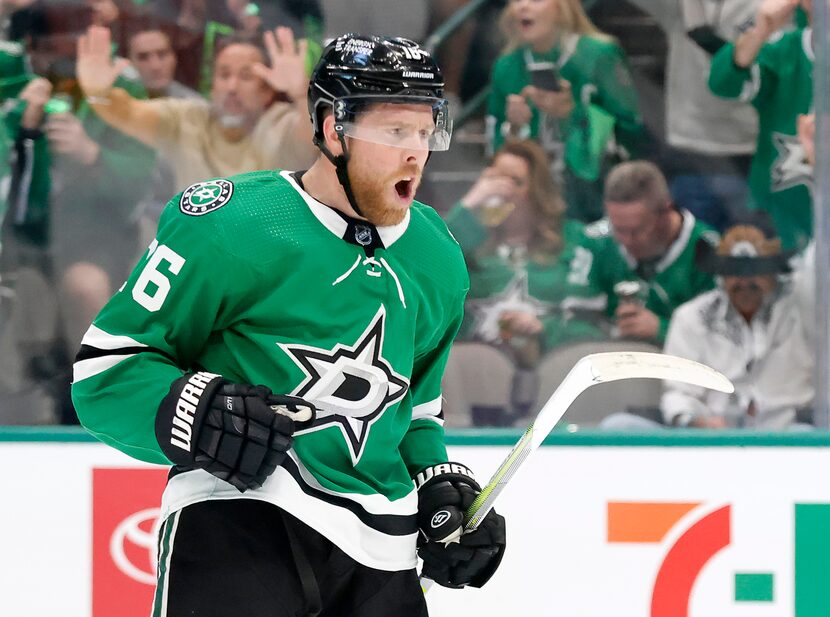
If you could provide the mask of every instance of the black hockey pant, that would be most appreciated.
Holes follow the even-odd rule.
[[[353,560],[331,542],[296,518],[272,504],[251,499],[205,501],[189,506],[169,517],[162,527],[159,542],[158,582],[151,617],[427,617],[426,603],[415,570],[391,572],[369,568]]]

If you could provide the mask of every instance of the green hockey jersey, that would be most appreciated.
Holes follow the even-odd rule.
[[[535,258],[526,254],[516,255],[505,246],[494,246],[488,239],[488,230],[470,209],[458,204],[444,216],[448,227],[463,249],[470,275],[470,287],[464,321],[458,337],[496,343],[501,341],[499,323],[502,312],[510,310],[519,310],[534,314],[543,323],[542,348],[543,353],[569,341],[601,338],[602,332],[592,322],[575,317],[573,312],[591,308],[574,301],[577,290],[568,283],[570,265],[576,248],[585,243],[584,226],[577,221],[565,220],[562,230],[563,247],[559,255],[548,259]]]
[[[811,188],[813,171],[797,138],[796,123],[798,114],[807,114],[812,109],[814,52],[812,45],[812,30],[808,28],[782,34],[762,47],[755,64],[745,70],[733,62],[734,44],[724,45],[713,58],[709,80],[710,89],[717,95],[751,102],[759,114],[759,134],[750,174],[750,187],[753,206],[769,211],[785,248],[804,248],[812,234],[812,209]]]
[[[8,133],[10,145],[10,150],[4,163],[9,163],[7,180],[3,180],[0,172],[0,203],[7,217],[4,222],[5,227],[27,241],[43,246],[47,244],[49,236],[49,203],[51,188],[50,166],[52,159],[45,135],[41,131],[25,133],[19,125],[25,109],[25,103],[21,101],[11,100],[0,111],[0,126],[4,126]]]
[[[522,138],[530,137],[538,141],[551,157],[555,170],[563,175],[565,195],[569,216],[592,222],[602,215],[601,180],[605,171],[603,163],[609,150],[621,145],[630,155],[635,155],[644,148],[645,132],[639,112],[638,97],[623,50],[617,44],[601,38],[574,34],[562,37],[562,43],[539,55],[525,46],[498,57],[493,67],[488,105],[488,129],[494,153],[503,144],[511,128],[507,120],[507,96],[519,93],[532,82],[530,66],[553,66],[560,77],[570,82],[575,106],[569,117],[562,119],[553,118],[539,111],[532,102],[528,101],[532,114],[531,122],[518,135]]]
[[[171,383],[189,369],[207,370],[234,382],[266,385],[275,392],[301,396],[319,407],[314,426],[298,433],[288,458],[260,489],[241,493],[201,469],[173,475],[165,491],[161,508],[164,517],[192,503],[209,499],[252,498],[272,502],[310,525],[359,562],[377,569],[400,570],[415,567],[417,497],[410,477],[427,466],[446,461],[440,383],[451,344],[460,324],[469,282],[460,249],[435,211],[416,201],[400,225],[380,228],[346,217],[308,196],[291,172],[264,171],[194,184],[171,202],[162,214],[157,237],[126,283],[99,314],[85,337],[74,368],[73,400],[83,425],[101,440],[141,460],[169,465],[154,437],[154,416]]]
[[[579,298],[593,297],[606,299],[606,316],[612,320],[619,303],[613,287],[618,283],[628,281],[641,281],[648,291],[644,306],[657,315],[660,321],[657,342],[662,344],[666,335],[670,318],[675,308],[714,286],[713,276],[699,270],[695,264],[695,252],[698,241],[717,243],[717,233],[698,221],[689,211],[682,211],[683,221],[679,235],[659,260],[650,264],[642,264],[633,259],[613,237],[609,220],[603,219],[586,227],[586,235],[590,241],[584,246],[577,247],[569,275],[570,285],[583,287]]]

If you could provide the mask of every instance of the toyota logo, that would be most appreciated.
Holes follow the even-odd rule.
[[[110,554],[117,568],[128,577],[138,582],[154,586],[156,582],[157,547],[157,540],[160,523],[159,516],[160,508],[150,508],[134,513],[123,520],[115,529],[110,539]]]

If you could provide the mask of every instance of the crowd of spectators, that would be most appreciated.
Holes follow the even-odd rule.
[[[502,16],[487,25],[466,23],[438,50],[454,112],[459,109],[467,53],[481,29],[499,32],[502,48],[491,69],[484,123],[489,158],[458,202],[439,208],[467,258],[471,286],[458,344],[488,345],[506,353],[524,384],[561,347],[588,341],[635,341],[710,364],[737,383],[731,398],[668,385],[648,417],[610,408],[607,428],[702,427],[806,428],[811,424],[812,386],[811,308],[814,49],[810,0],[630,0],[653,18],[666,33],[665,140],[648,131],[625,45],[596,26],[579,0],[493,0]],[[260,169],[306,169],[316,157],[306,105],[308,75],[326,38],[345,31],[400,35],[422,40],[467,0],[384,1],[354,0],[0,0],[0,344],[0,391],[15,404],[0,410],[0,424],[73,422],[68,392],[72,360],[85,330],[152,240],[160,214],[170,198],[193,183]],[[499,414],[503,424],[524,423],[531,404]]]

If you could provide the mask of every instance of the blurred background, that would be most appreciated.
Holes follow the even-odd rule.
[[[593,351],[619,349],[665,350],[709,363],[736,381],[736,394],[726,398],[654,384],[621,384],[587,394],[568,416],[568,424],[630,430],[677,428],[808,430],[814,427],[815,304],[813,226],[813,64],[812,5],[808,0],[644,0],[629,2],[561,0],[436,0],[411,2],[287,0],[253,3],[231,0],[3,0],[0,6],[0,201],[3,211],[0,262],[0,423],[11,425],[76,424],[69,393],[72,360],[87,327],[150,244],[161,209],[190,183],[262,168],[306,168],[316,155],[302,130],[304,103],[274,65],[275,79],[263,80],[251,66],[272,61],[262,35],[283,26],[276,44],[307,38],[309,71],[328,37],[346,31],[396,34],[424,42],[441,60],[455,119],[453,148],[431,159],[418,198],[438,209],[463,249],[472,278],[466,317],[445,379],[447,427],[523,427],[578,358]],[[78,39],[93,24],[110,30],[110,58],[79,57]],[[84,61],[89,76],[111,73],[118,103],[101,96],[101,78],[83,77]],[[728,256],[746,258],[749,267],[730,270]]]
[[[732,378],[737,390],[728,396],[656,381],[627,381],[595,387],[577,400],[550,441],[564,448],[569,478],[556,480],[563,491],[597,490],[593,506],[561,508],[556,523],[577,528],[586,512],[600,511],[604,545],[682,540],[700,521],[710,521],[711,554],[728,543],[729,523],[757,487],[768,487],[776,525],[803,530],[765,567],[733,570],[712,586],[756,615],[830,615],[829,591],[809,587],[810,573],[830,567],[826,560],[792,556],[795,547],[830,541],[820,530],[830,519],[824,500],[822,467],[828,452],[825,374],[828,342],[824,306],[826,249],[816,170],[824,152],[815,138],[827,87],[827,6],[805,0],[259,0],[0,0],[0,426],[0,442],[85,442],[78,425],[69,395],[73,358],[90,323],[146,251],[164,205],[192,182],[260,169],[307,169],[316,153],[304,134],[305,102],[264,35],[273,32],[279,52],[306,38],[305,79],[327,39],[344,32],[398,35],[420,41],[439,58],[454,119],[453,147],[431,158],[417,198],[438,210],[463,249],[472,281],[464,321],[445,373],[444,411],[451,447],[497,450],[490,471],[578,359],[588,353],[617,350],[664,351],[705,362]],[[691,594],[669,563],[672,578],[660,588],[651,573],[637,609],[612,613],[598,606],[567,614],[681,616]],[[80,39],[92,25],[108,29],[110,54],[94,54]],[[660,449],[657,460],[602,458],[621,445]],[[592,581],[587,573],[576,588],[590,595],[590,584],[614,580],[613,572]],[[754,449],[752,463],[728,456],[734,446]],[[819,458],[795,459],[783,455],[802,445]],[[601,466],[583,461],[582,449],[595,447]],[[715,594],[699,604],[726,616]],[[803,573],[773,576],[775,563]],[[669,490],[682,477],[689,492]],[[268,79],[255,65],[271,66]]]

